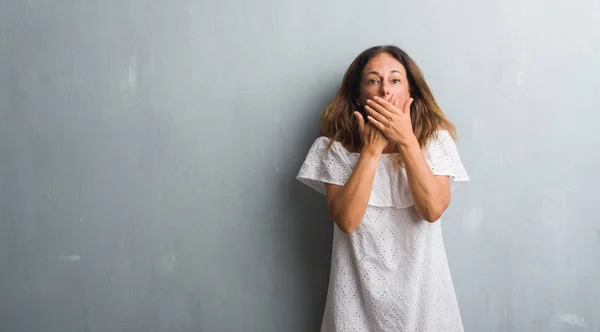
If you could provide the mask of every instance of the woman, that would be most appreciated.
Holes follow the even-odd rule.
[[[376,46],[361,53],[348,68],[335,99],[325,108],[321,121],[321,133],[310,149],[297,179],[325,195],[329,214],[335,223],[333,241],[331,274],[326,307],[321,332],[376,331],[459,332],[463,328],[443,242],[439,219],[449,204],[451,189],[457,183],[469,180],[455,145],[455,128],[438,106],[418,66],[405,52],[394,46]]]

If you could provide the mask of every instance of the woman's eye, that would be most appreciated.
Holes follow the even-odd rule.
[[[395,79],[394,78],[393,83],[396,84],[400,83],[400,79]]]
[[[372,79],[370,81],[369,79],[369,84],[372,84],[373,85],[378,83],[378,80]]]

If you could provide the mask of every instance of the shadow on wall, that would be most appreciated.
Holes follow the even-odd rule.
[[[291,201],[290,212],[297,223],[296,227],[295,242],[290,244],[292,251],[296,253],[303,277],[301,278],[303,282],[302,289],[306,290],[306,297],[303,304],[310,314],[307,318],[310,322],[309,329],[314,332],[319,329],[325,305],[326,295],[328,287],[331,257],[331,250],[333,223],[328,216],[325,201],[325,197],[309,188],[305,187],[294,179],[297,183],[290,187],[289,197]]]
[[[301,134],[287,151],[289,157],[284,171],[278,174],[278,179],[284,189],[274,199],[281,210],[277,214],[289,220],[286,230],[289,241],[281,244],[299,266],[293,270],[300,274],[294,279],[299,281],[296,286],[301,290],[301,298],[292,300],[303,310],[298,311],[299,317],[295,318],[298,325],[293,327],[305,331],[319,331],[324,309],[329,279],[333,223],[328,215],[325,197],[296,180],[296,176],[313,142],[318,136],[318,120],[322,111],[322,107],[314,110],[310,123],[305,126],[306,130],[300,130]],[[331,99],[335,92],[323,93],[321,105],[325,105]]]

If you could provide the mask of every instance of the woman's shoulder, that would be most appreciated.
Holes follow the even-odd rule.
[[[323,135],[316,138],[312,146],[318,146],[323,148],[332,149],[342,152],[346,154],[358,153],[358,151],[350,146],[347,145],[340,141],[328,136]]]
[[[446,126],[439,124],[441,125],[438,125],[435,132],[436,134],[443,133],[450,133],[450,131]]]
[[[444,140],[449,138],[454,140],[454,131],[453,131],[442,125],[438,125],[438,126],[435,131],[434,130],[428,138],[429,142],[434,141]]]

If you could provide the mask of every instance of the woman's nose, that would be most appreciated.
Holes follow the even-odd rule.
[[[381,96],[381,97],[385,97],[390,95],[390,91],[389,86],[388,86],[385,84],[383,84],[380,92]]]

